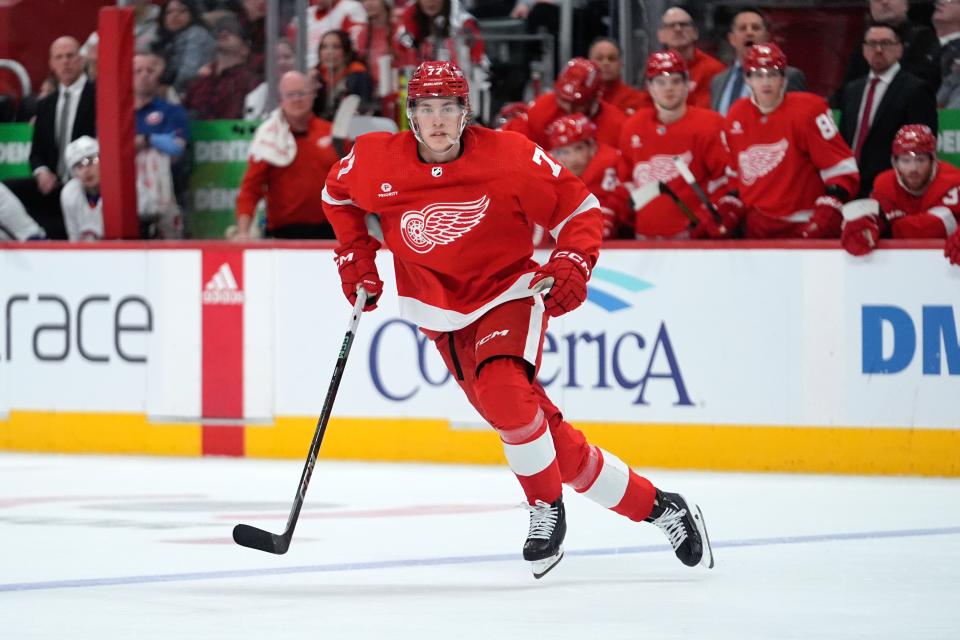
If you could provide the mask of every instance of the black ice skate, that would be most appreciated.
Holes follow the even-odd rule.
[[[531,514],[528,536],[523,548],[523,558],[531,563],[534,577],[539,579],[552,569],[563,557],[563,541],[566,533],[565,512],[561,496],[550,505],[538,499],[535,505],[526,505]]]
[[[685,565],[693,567],[701,564],[708,568],[713,568],[714,560],[703,515],[698,505],[690,503],[680,494],[662,492],[657,488],[653,513],[645,520],[654,524],[665,533],[677,556]]]

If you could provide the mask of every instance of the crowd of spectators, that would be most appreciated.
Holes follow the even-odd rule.
[[[565,61],[553,88],[527,103],[509,103],[486,125],[526,134],[608,195],[608,237],[752,237],[757,229],[780,229],[773,237],[840,237],[843,204],[871,196],[875,179],[894,167],[893,140],[905,125],[922,125],[937,133],[937,108],[960,106],[960,4],[938,0],[929,25],[910,21],[907,0],[867,0],[868,22],[848,61],[842,86],[832,95],[810,100],[803,72],[777,57],[773,26],[759,8],[739,7],[732,14],[725,38],[733,56],[729,66],[704,51],[692,9],[671,5],[660,17],[656,37],[667,58],[650,57],[644,77],[632,83],[622,79],[622,51],[616,39],[605,36],[598,3],[576,3],[575,59]],[[283,26],[275,57],[280,108],[270,111],[265,70],[265,0],[140,0],[133,2],[136,41],[135,76],[138,184],[139,208],[144,236],[167,238],[181,235],[187,167],[183,160],[190,143],[188,120],[250,119],[263,122],[258,155],[253,152],[237,206],[239,238],[252,236],[254,211],[261,198],[267,203],[266,232],[277,237],[328,237],[326,222],[308,214],[306,202],[277,194],[311,173],[322,175],[336,157],[333,147],[313,140],[329,140],[330,124],[345,96],[358,96],[361,113],[402,121],[402,74],[425,59],[449,59],[464,67],[473,89],[491,82],[482,29],[461,0],[312,0],[307,19],[308,67],[305,74],[294,72],[297,20]],[[95,137],[95,64],[99,40],[94,32],[82,46],[71,37],[58,38],[50,47],[51,85],[36,107],[30,179],[9,181],[0,198],[0,232],[19,239],[73,237],[64,224],[61,191],[84,167],[66,161],[71,140]],[[741,200],[746,173],[772,156],[791,157],[796,150],[799,160],[819,171],[818,192],[789,211],[760,210]],[[486,3],[471,2],[484,17],[507,16],[527,20],[530,31],[554,23],[558,8],[548,0]],[[765,141],[763,155],[751,147],[735,153],[728,137],[738,135],[747,121],[727,114],[760,110],[759,126],[788,120],[794,137]],[[856,183],[832,184],[839,165],[822,166],[801,128],[814,128],[836,153],[848,153],[858,170]],[[725,180],[718,180],[712,158],[709,176],[696,168],[703,148],[726,150]],[[685,155],[704,198],[676,182],[680,169],[664,159]],[[685,142],[662,157],[637,152],[651,135]],[[791,218],[796,226],[749,224],[751,215]],[[286,145],[290,156],[277,163],[261,151],[272,144]],[[759,96],[769,84],[777,95],[766,107]],[[810,106],[814,111],[808,124],[795,113]],[[944,238],[958,226],[942,217]],[[670,222],[652,218],[672,206]],[[836,127],[824,97],[840,116]],[[769,54],[759,67],[757,46]],[[93,203],[95,188],[84,191]]]

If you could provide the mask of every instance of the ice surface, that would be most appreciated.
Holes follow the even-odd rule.
[[[667,549],[664,536],[652,525],[632,523],[567,491],[567,556],[546,578],[536,581],[519,555],[528,522],[518,484],[505,467],[319,462],[290,552],[280,557],[239,547],[230,540],[231,528],[239,521],[281,533],[299,477],[301,462],[234,459],[180,459],[0,454],[0,639],[336,638],[558,640],[570,638],[732,639],[957,639],[960,632],[960,480],[936,479],[697,473],[643,471],[658,487],[681,492],[702,506],[718,561],[715,570],[685,568]]]

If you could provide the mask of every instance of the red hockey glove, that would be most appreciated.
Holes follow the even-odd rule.
[[[862,256],[871,252],[876,246],[880,236],[880,228],[878,219],[874,216],[864,216],[859,218],[844,221],[842,225],[841,242],[844,249],[853,256]]]
[[[944,254],[952,265],[960,266],[960,228],[947,238],[945,246]]]
[[[618,221],[616,212],[614,210],[607,207],[601,207],[601,211],[603,222],[603,229],[602,236],[604,240],[608,239],[615,238],[618,227]]]
[[[834,196],[825,195],[818,198],[815,202],[813,213],[810,220],[801,230],[801,237],[808,239],[820,239],[835,238],[840,235],[841,225],[843,219],[842,212],[843,203]]]
[[[691,237],[695,239],[722,239],[731,237],[739,224],[745,209],[743,202],[734,195],[725,195],[715,205],[720,218],[719,223],[714,219],[712,213],[702,204],[695,212],[700,222],[691,231]]]
[[[549,261],[536,272],[530,284],[530,288],[534,289],[538,282],[547,278],[553,278],[554,282],[550,291],[544,298],[545,313],[550,316],[557,317],[575,309],[583,303],[587,296],[587,281],[590,276],[590,266],[589,261],[578,253],[571,251],[558,249],[553,252]]]
[[[349,249],[343,248],[336,251],[335,261],[338,267],[344,294],[351,304],[356,304],[358,286],[362,286],[368,292],[368,298],[364,307],[363,311],[370,311],[376,308],[379,297],[383,289],[383,283],[379,276],[375,262],[375,250],[361,249]]]

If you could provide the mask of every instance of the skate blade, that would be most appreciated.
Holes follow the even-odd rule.
[[[564,554],[562,546],[561,546],[557,554],[541,560],[531,561],[531,566],[534,578],[539,579],[545,575],[562,560]]]
[[[712,549],[707,531],[704,517],[698,505],[694,504],[692,507],[694,511],[693,516],[694,521],[700,536],[703,548],[703,553],[699,564],[709,569],[714,568],[714,559]]]

